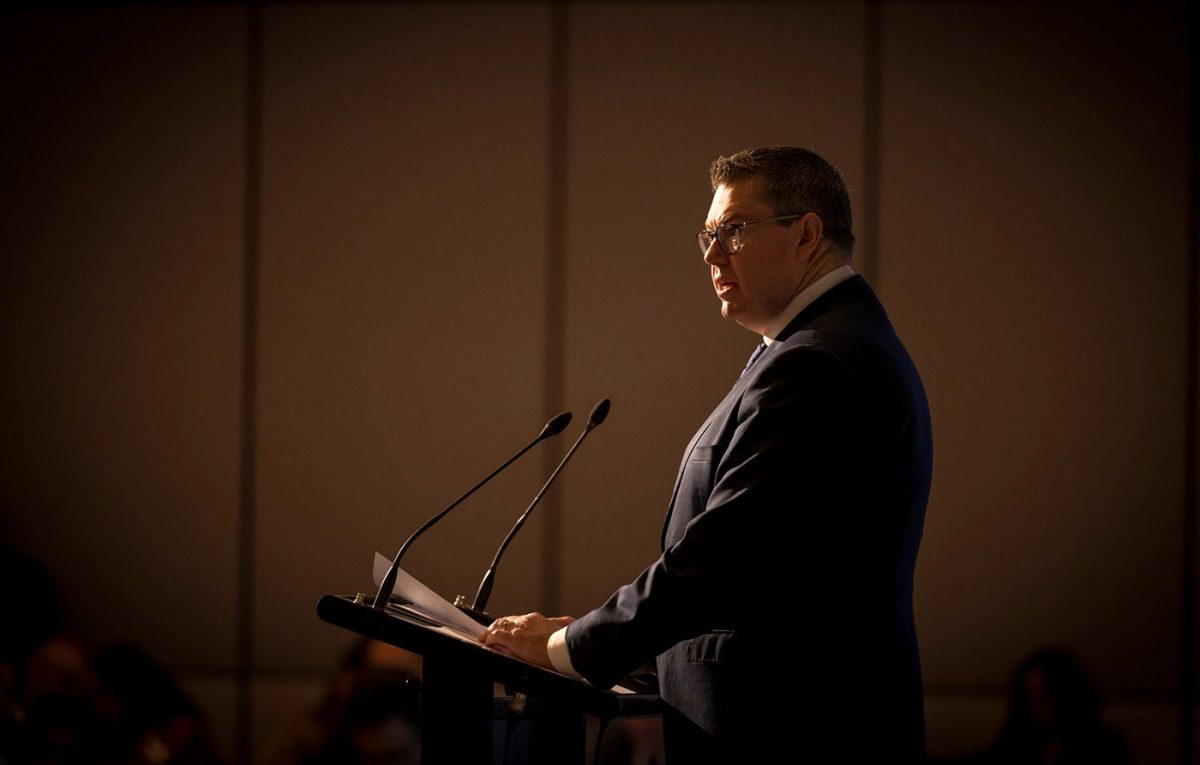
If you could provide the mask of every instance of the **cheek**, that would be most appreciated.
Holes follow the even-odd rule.
[[[779,295],[787,295],[789,298],[794,291],[794,287],[797,282],[796,276],[787,269],[777,266],[773,268],[769,274],[764,275],[766,280],[773,292]]]

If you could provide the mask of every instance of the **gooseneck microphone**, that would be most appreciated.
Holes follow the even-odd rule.
[[[522,514],[501,544],[489,568],[484,575],[472,605],[467,608],[460,598],[456,605],[463,611],[484,625],[490,624],[492,619],[486,612],[487,602],[491,593],[498,565],[507,547],[564,468],[582,442],[593,429],[605,421],[610,409],[610,399],[603,399],[594,406],[589,416],[585,429],[574,443],[523,514]]]
[[[415,540],[452,510],[541,441],[556,435],[563,431],[571,421],[573,415],[569,412],[562,412],[548,421],[538,435],[519,451],[485,477],[474,486],[410,535],[399,550],[382,581],[373,603],[374,609],[385,610],[394,588],[402,557]]]

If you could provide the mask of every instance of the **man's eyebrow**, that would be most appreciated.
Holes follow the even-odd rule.
[[[740,218],[744,220],[750,219],[750,216],[735,208],[736,209],[726,211],[722,217],[717,220],[716,225],[713,226],[712,229],[708,229],[709,224],[708,220],[704,223],[707,230],[712,230],[721,225],[723,225],[735,219]]]

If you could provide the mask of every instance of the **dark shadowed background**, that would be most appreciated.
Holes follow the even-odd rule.
[[[708,211],[708,162],[747,146],[784,142],[812,148],[841,168],[852,191],[861,246],[855,265],[875,285],[923,375],[935,420],[935,471],[916,588],[931,753],[951,755],[984,747],[999,727],[1009,671],[1027,652],[1050,643],[1071,646],[1092,671],[1138,762],[1178,762],[1187,623],[1194,619],[1194,525],[1194,348],[1189,137],[1189,31],[1182,5],[979,3],[431,3],[23,8],[0,13],[0,311],[0,504],[0,535],[50,569],[68,627],[101,639],[132,637],[170,667],[213,716],[224,752],[262,755],[317,697],[350,636],[315,617],[319,595],[369,590],[372,552],[392,554],[409,531],[533,435],[555,411],[574,409],[577,429],[595,400],[610,396],[614,409],[507,557],[491,604],[495,612],[584,612],[652,561],[679,457],[692,432],[736,377],[756,338],[722,319],[693,237]],[[493,549],[567,443],[565,438],[505,475],[415,547],[405,567],[449,597],[473,591]],[[791,612],[794,584],[768,581]]]

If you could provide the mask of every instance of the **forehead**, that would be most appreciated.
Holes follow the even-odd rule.
[[[763,199],[762,178],[753,177],[719,185],[714,193],[705,225],[710,227],[726,222],[736,217],[748,219],[757,216],[769,216],[773,214],[770,207]]]

